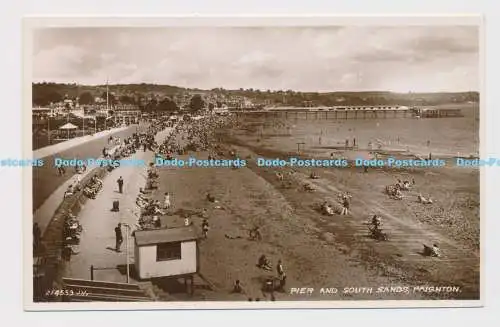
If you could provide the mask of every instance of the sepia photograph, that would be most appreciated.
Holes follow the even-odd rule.
[[[117,308],[293,308],[463,306],[481,306],[481,161],[480,124],[485,117],[480,102],[482,84],[482,22],[480,16],[388,17],[362,17],[233,19],[29,18],[24,19],[24,142],[26,159],[24,200],[25,303],[31,310],[100,308],[104,304]]]

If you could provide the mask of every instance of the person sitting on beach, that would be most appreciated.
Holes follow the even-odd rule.
[[[401,192],[399,188],[398,187],[395,191],[393,198],[397,200],[402,200],[403,198],[402,192]]]
[[[155,228],[161,228],[162,225],[161,222],[160,218],[157,216],[153,216],[153,224]]]
[[[206,198],[209,202],[213,202],[213,203],[217,202],[217,201],[214,196],[209,193],[208,193],[206,197]]]
[[[424,204],[432,204],[433,202],[433,201],[430,197],[427,199],[424,198],[422,202]]]
[[[65,192],[63,197],[66,198],[73,195],[74,194],[73,192],[73,188],[70,184],[70,186]]]
[[[139,192],[142,194],[150,194],[151,192],[152,191],[147,191],[142,188],[139,188]]]
[[[81,174],[85,172],[86,170],[86,165],[84,164],[81,166],[79,166],[75,167],[75,171],[77,174]]]
[[[260,256],[258,262],[258,267],[265,270],[272,270],[271,264],[267,257],[264,254]]]
[[[102,188],[103,184],[103,181],[96,176],[94,175],[91,180],[93,184],[99,185],[97,186],[100,188]]]
[[[234,285],[233,287],[233,291],[231,292],[236,293],[243,293],[243,290],[241,286],[240,280],[236,280]]]
[[[281,172],[277,172],[276,175],[277,180],[279,181],[283,181],[284,179],[284,177],[282,173]]]
[[[314,187],[311,184],[307,183],[303,185],[304,190],[308,192],[310,192],[315,191]]]
[[[139,194],[136,200],[136,204],[141,208],[148,210],[149,207],[151,206],[152,200],[149,199],[140,194]]]
[[[431,247],[424,244],[424,255],[430,256],[433,257],[441,257],[441,251],[437,244],[433,244],[433,246]]]
[[[417,197],[417,201],[420,203],[424,203],[426,200],[420,193]]]
[[[373,227],[376,228],[380,228],[381,224],[382,224],[381,217],[377,215],[374,215],[371,222]]]
[[[429,199],[427,199],[420,194],[419,194],[417,198],[419,203],[426,204],[432,204],[433,202],[433,201],[429,196]]]
[[[437,244],[433,244],[432,249],[431,256],[438,257],[442,256],[441,255],[441,253],[440,249]]]
[[[332,207],[325,201],[322,206],[322,210],[324,214],[329,215],[331,216],[335,214],[335,213]]]
[[[318,175],[313,171],[312,173],[311,171],[310,178],[313,179],[319,179],[319,175]]]
[[[262,240],[262,234],[261,234],[259,226],[255,226],[255,227],[249,230],[249,236],[250,240]]]

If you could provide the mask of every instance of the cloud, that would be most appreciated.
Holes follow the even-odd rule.
[[[475,90],[479,89],[479,36],[477,27],[457,26],[404,26],[390,27],[335,26],[329,27],[205,28],[65,28],[40,30],[35,34],[34,69],[33,73],[35,81],[76,82],[84,84],[103,84],[108,76],[111,83],[156,83],[203,88],[223,87],[227,88],[286,89],[309,91],[364,90],[380,90],[403,89],[416,91]]]
[[[40,76],[48,76],[52,75],[57,78],[70,78],[78,76],[80,72],[80,68],[86,64],[83,60],[85,56],[85,51],[78,47],[70,45],[60,45],[48,50],[42,50],[34,57],[33,68],[33,74],[35,77]]]

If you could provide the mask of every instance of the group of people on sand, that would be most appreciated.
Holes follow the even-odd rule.
[[[321,206],[321,210],[324,215],[327,215],[332,216],[336,214],[344,215],[348,215],[349,214],[350,204],[350,200],[352,197],[350,193],[346,192],[339,195],[340,201],[340,203],[335,203],[335,206],[327,201],[324,201]]]
[[[396,184],[387,186],[386,189],[387,192],[390,197],[396,200],[401,200],[403,199],[403,195],[402,191],[409,191],[412,186],[415,185],[415,180],[413,179],[412,178],[411,185],[409,180],[401,181],[399,178]],[[421,194],[420,193],[417,197],[417,201],[418,203],[427,204],[433,204],[433,201],[431,197],[426,198]]]
[[[189,151],[212,151],[217,148],[217,143],[214,137],[214,132],[233,122],[231,117],[215,116],[206,116],[199,120],[180,121],[175,127],[169,138],[161,145],[160,145],[158,153],[162,155],[170,156],[174,154],[183,154]],[[209,155],[215,157],[214,153]]]
[[[321,205],[320,210],[322,214],[330,216],[339,215],[348,215],[350,208],[350,200],[353,196],[348,192],[339,194],[339,201],[332,204],[325,200]],[[402,191],[408,191],[415,185],[415,181],[412,177],[411,181],[398,179],[396,183],[386,187],[386,191],[393,199],[403,199]],[[369,229],[373,238],[380,240],[388,240],[388,236],[382,230],[382,217],[376,214],[371,218]],[[441,257],[441,251],[436,243],[431,246],[424,245],[424,254],[430,256],[437,257]],[[418,202],[424,204],[432,204],[433,202],[432,198],[426,198],[420,193],[417,198]],[[314,190],[313,186],[308,183],[304,184],[304,191]],[[309,179],[316,179],[320,177],[314,171],[309,174]],[[278,179],[284,175],[279,172],[276,175]]]
[[[287,277],[281,259],[279,259],[276,266],[277,277],[279,284],[277,288],[274,284],[274,279],[272,278],[267,280],[263,286],[264,290],[271,293],[276,290],[283,291],[286,284]],[[272,266],[271,262],[268,257],[263,253],[259,258],[257,263],[257,267],[264,270],[268,271],[272,271]]]
[[[141,213],[138,222],[138,227],[141,229],[158,229],[166,226],[162,222],[160,217],[166,214],[171,208],[171,195],[168,191],[164,193],[162,201],[153,198],[153,191],[159,189],[159,173],[153,161],[149,166],[146,172],[146,188],[140,188],[136,200],[136,204],[140,210]],[[159,124],[151,126],[148,130],[147,134],[144,138],[144,143],[146,147],[156,152],[159,147],[155,140],[155,135],[161,128],[166,126],[164,122],[160,122]]]

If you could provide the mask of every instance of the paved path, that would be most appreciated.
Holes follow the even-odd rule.
[[[62,202],[64,198],[64,194],[70,185],[76,182],[77,178],[76,174],[62,183],[33,214],[33,223],[37,222],[39,226],[43,235],[46,229],[56,212]],[[92,167],[88,169],[83,173],[79,174],[81,180],[82,180],[96,169],[96,167]],[[109,151],[113,153],[117,146]]]
[[[53,155],[79,145],[101,138],[112,135],[113,134],[127,129],[130,127],[121,127],[108,130],[102,131],[92,135],[88,135],[71,139],[70,140],[59,143],[45,147],[33,151],[33,158],[42,158]]]
[[[33,195],[33,212],[41,207],[58,188],[74,175],[74,170],[70,168],[66,169],[66,176],[59,176],[57,170],[54,166],[54,162],[55,158],[64,158],[71,159],[76,158],[80,159],[95,158],[101,157],[103,147],[109,147],[107,137],[99,137],[78,145],[51,155],[47,157],[43,157],[44,165],[40,167],[32,167]],[[136,132],[136,126],[131,126],[124,130],[114,132],[113,135],[123,139],[130,136]],[[41,159],[39,156],[37,159]]]
[[[115,236],[114,229],[118,223],[126,223],[134,226],[137,222],[139,210],[135,203],[135,200],[140,188],[145,186],[147,167],[128,166],[115,169],[106,176],[103,181],[103,188],[95,200],[88,200],[79,215],[80,222],[83,226],[80,245],[80,254],[72,256],[64,277],[90,279],[90,270],[91,264],[98,268],[112,268],[105,270],[97,270],[94,274],[94,279],[118,282],[126,282],[126,229],[123,227],[124,242],[120,253],[115,252]],[[143,152],[139,151],[130,158],[145,160],[146,163],[153,160],[154,153],[150,151]],[[161,143],[173,129],[169,128],[157,134],[156,141]],[[130,263],[134,262],[134,245],[133,238],[129,237],[129,253]],[[118,193],[117,180],[121,175],[124,180],[123,194]],[[113,200],[120,200],[120,212],[111,212]],[[123,269],[116,270],[117,265],[123,265]]]

